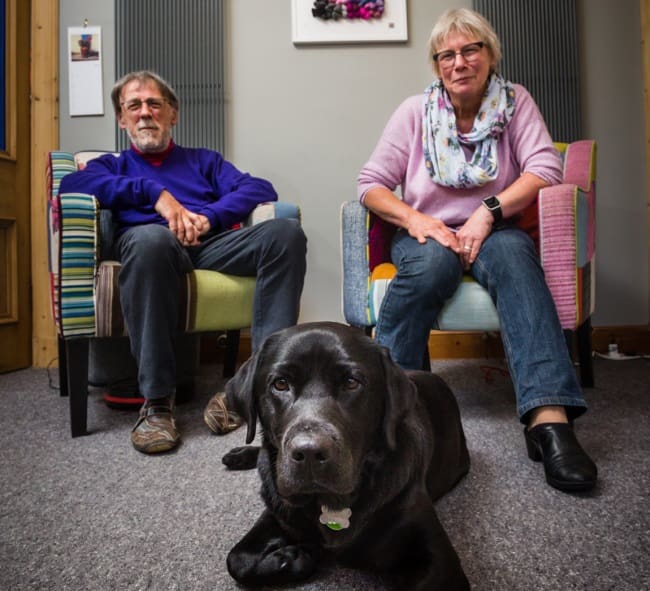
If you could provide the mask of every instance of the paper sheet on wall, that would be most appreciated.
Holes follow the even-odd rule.
[[[70,116],[104,115],[103,98],[101,39],[101,27],[68,27],[69,95]]]

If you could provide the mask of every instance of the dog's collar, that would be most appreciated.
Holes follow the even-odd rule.
[[[350,524],[351,510],[350,508],[345,508],[337,511],[329,508],[323,504],[321,507],[321,514],[319,519],[320,523],[324,525],[333,531],[340,531],[349,528]]]

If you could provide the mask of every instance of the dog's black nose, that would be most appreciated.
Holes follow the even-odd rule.
[[[302,464],[321,465],[326,464],[331,459],[331,443],[325,436],[321,436],[312,433],[308,434],[300,434],[295,436],[291,442],[289,448],[291,461]]]

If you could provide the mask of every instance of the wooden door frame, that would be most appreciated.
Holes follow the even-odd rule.
[[[46,0],[31,0],[31,56],[32,60],[31,85],[31,243],[32,304],[33,365],[37,367],[48,367],[58,356],[56,335],[50,309],[50,291],[48,267],[48,245],[46,229],[46,199],[47,193],[46,172],[48,152],[58,149],[59,134],[58,99],[59,14],[58,1]]]
[[[640,0],[641,43],[642,55],[642,67],[643,73],[645,128],[646,162],[647,194],[648,230],[648,273],[650,278],[650,0]],[[650,318],[650,290],[649,288],[648,301],[648,314]]]
[[[2,245],[0,256],[1,293],[0,316],[0,371],[4,372],[29,367],[32,358],[31,343],[32,330],[30,282],[29,278],[30,250],[29,200],[24,198],[29,191],[30,174],[29,161],[30,140],[29,135],[29,80],[30,7],[18,0],[5,0],[2,7],[3,27],[3,58],[4,74],[3,86],[4,112],[3,144],[0,154],[3,191],[0,200],[0,230]]]

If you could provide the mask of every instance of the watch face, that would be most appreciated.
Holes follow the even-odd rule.
[[[488,208],[492,209],[500,206],[500,202],[498,200],[495,196],[491,196],[485,199],[484,198],[484,202]]]

